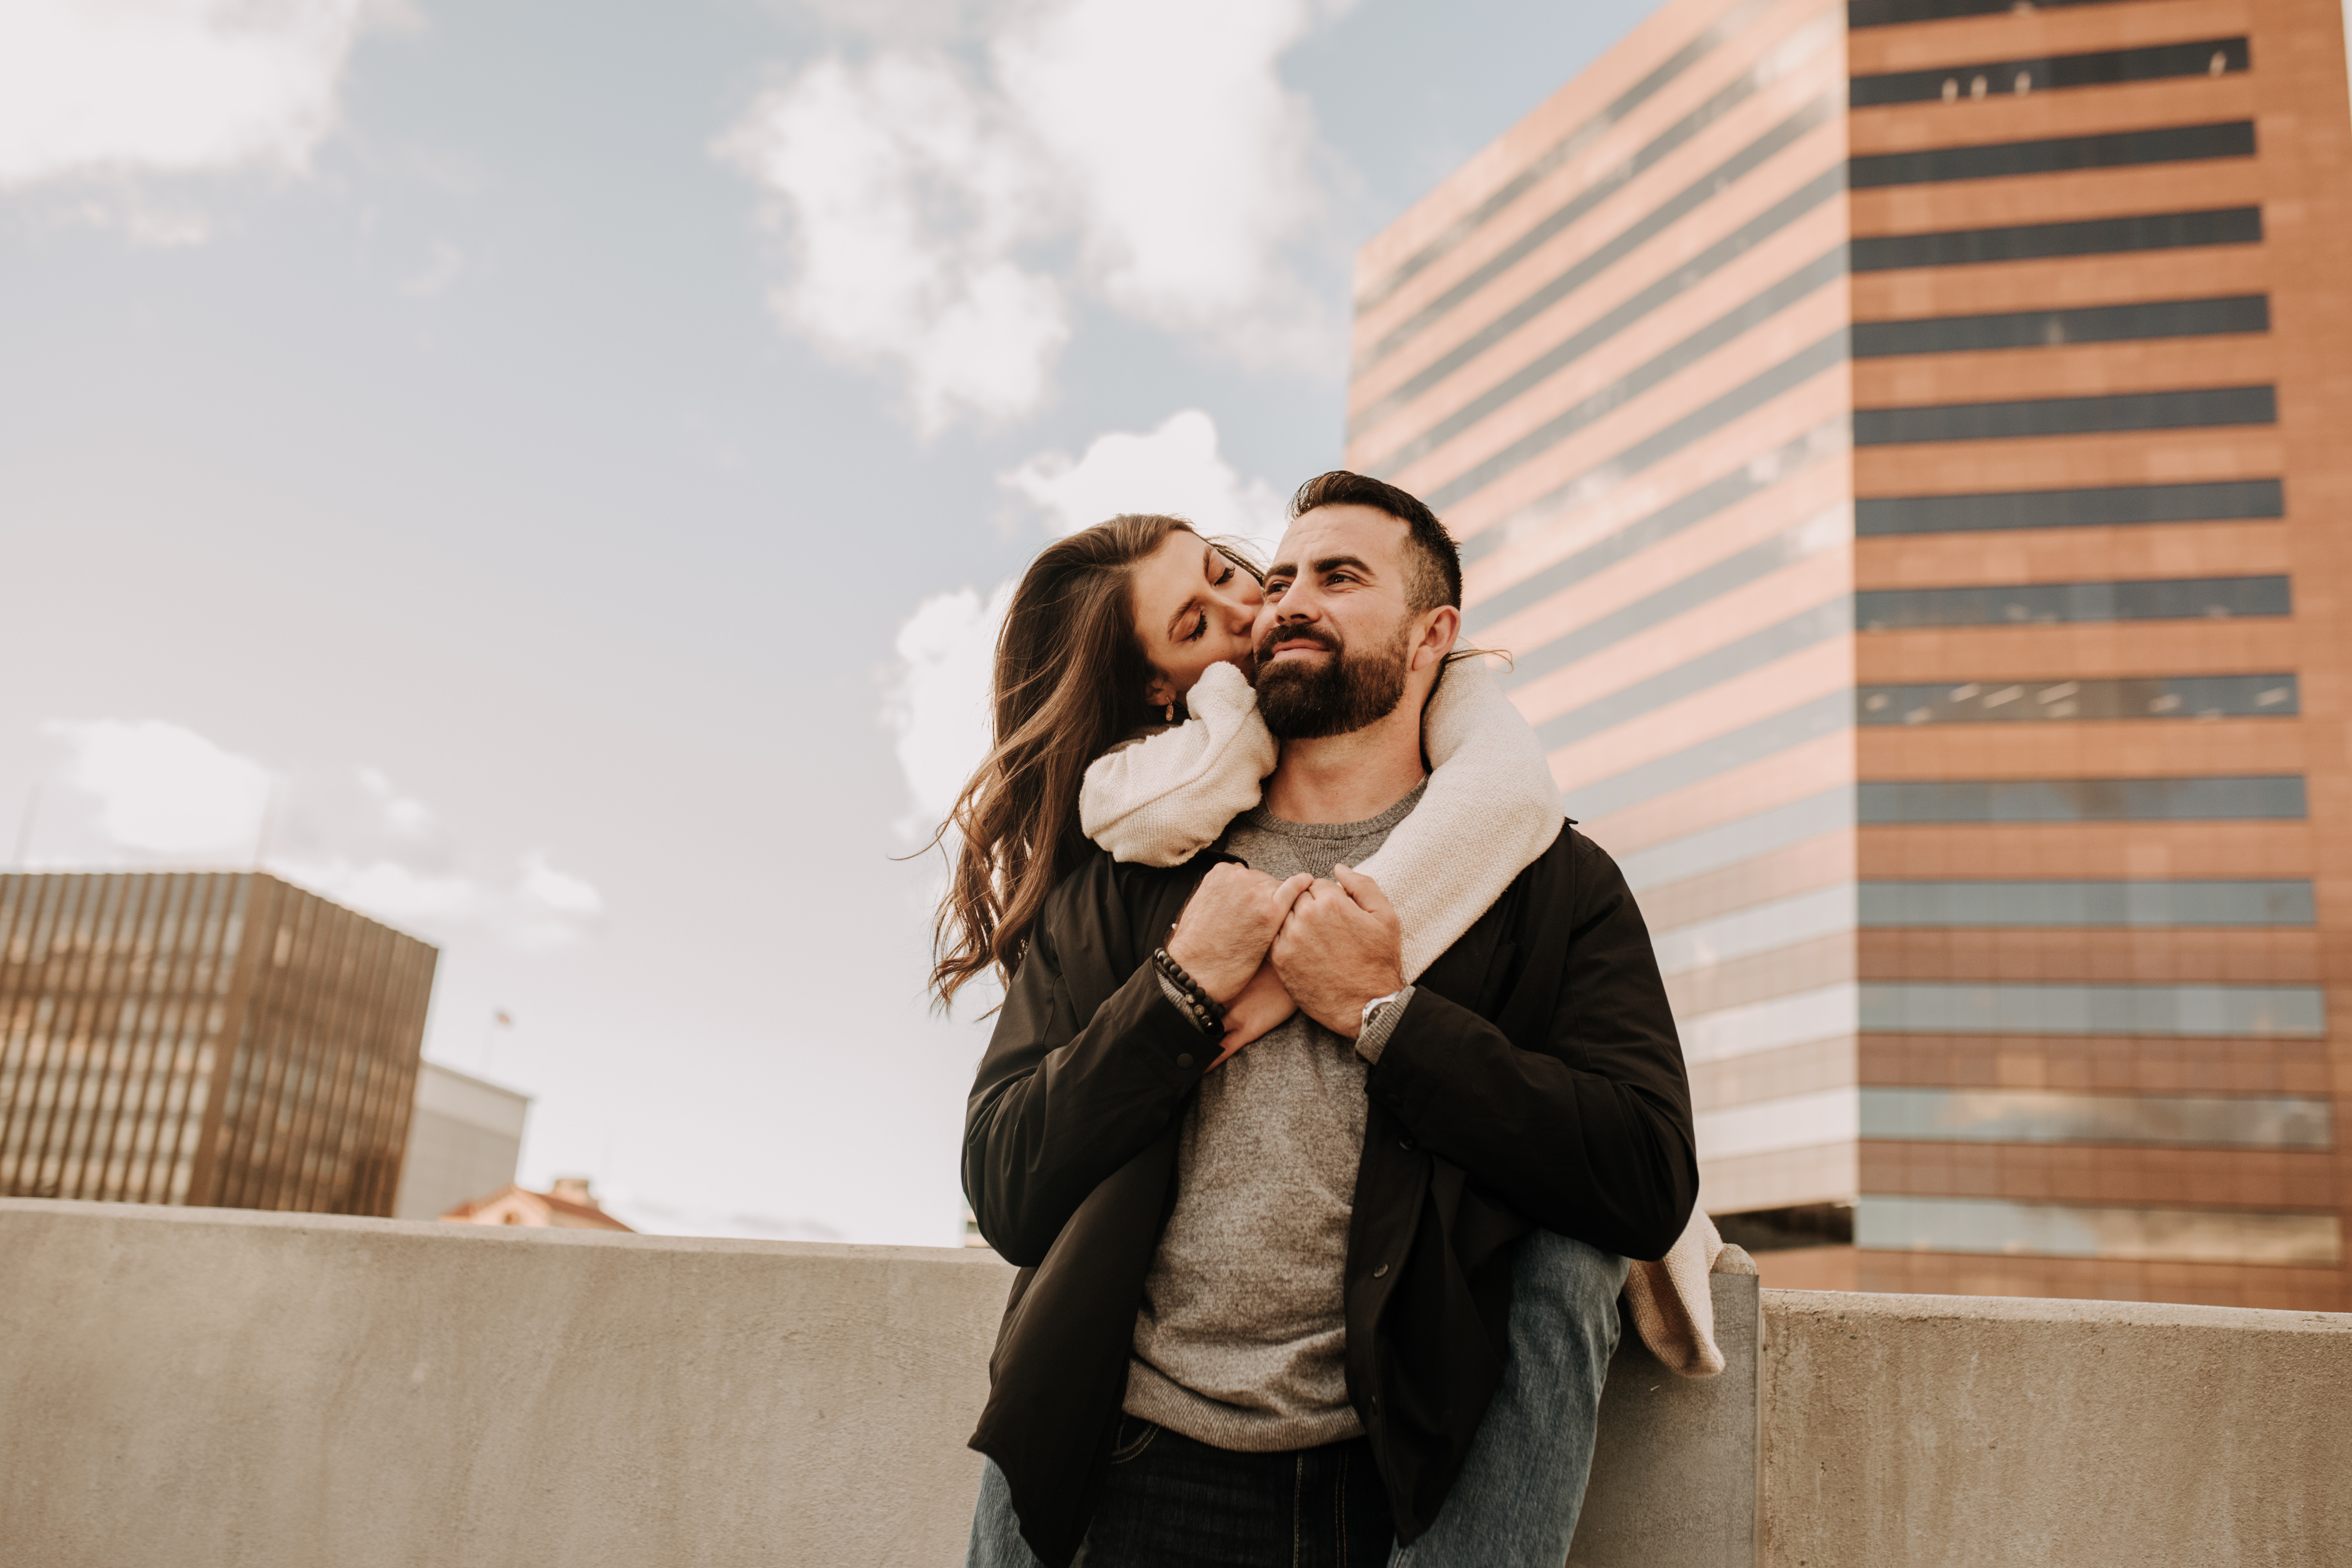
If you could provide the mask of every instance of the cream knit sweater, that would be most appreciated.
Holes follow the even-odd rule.
[[[1435,770],[1420,805],[1358,869],[1377,881],[1397,910],[1403,933],[1403,973],[1409,983],[1461,937],[1557,837],[1564,821],[1548,764],[1532,729],[1497,687],[1482,658],[1459,659],[1447,668],[1424,717],[1424,744]],[[1081,823],[1087,836],[1120,860],[1160,866],[1178,865],[1220,837],[1234,816],[1260,804],[1262,780],[1275,769],[1279,749],[1255,710],[1254,693],[1238,668],[1219,663],[1203,674],[1186,700],[1194,717],[1179,726],[1108,752],[1088,769],[1080,797]]]
[[[1421,804],[1358,868],[1379,883],[1401,918],[1403,975],[1410,984],[1466,931],[1559,835],[1563,819],[1555,784],[1534,730],[1502,693],[1480,658],[1449,665],[1424,715],[1423,744],[1434,769]],[[1278,761],[1278,747],[1255,710],[1254,691],[1237,667],[1218,663],[1202,676],[1186,699],[1192,718],[1166,731],[1115,748],[1088,767],[1080,795],[1081,825],[1087,837],[1119,860],[1159,866],[1179,865],[1217,839],[1235,816],[1260,804],[1262,782]],[[1753,1272],[1743,1251],[1726,1247],[1702,1206],[1665,1260],[1632,1266],[1625,1291],[1640,1337],[1668,1368],[1687,1376],[1722,1371],[1724,1360],[1713,1338],[1709,1271]]]

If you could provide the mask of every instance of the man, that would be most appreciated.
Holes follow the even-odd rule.
[[[1381,481],[1334,472],[1300,488],[1256,623],[1259,709],[1282,748],[1261,808],[1238,818],[1216,849],[1171,870],[1093,859],[1057,888],[1039,919],[969,1102],[964,1182],[984,1236],[1022,1266],[992,1360],[992,1392],[972,1443],[990,1458],[973,1537],[975,1568],[1019,1562],[1010,1523],[1045,1563],[1129,1564],[1380,1563],[1439,1523],[1503,1374],[1519,1242],[1535,1226],[1570,1239],[1587,1264],[1565,1287],[1570,1335],[1604,1365],[1626,1257],[1660,1258],[1681,1232],[1697,1189],[1686,1084],[1666,1002],[1638,910],[1607,855],[1569,828],[1412,987],[1402,984],[1398,924],[1378,886],[1352,869],[1414,805],[1423,784],[1420,717],[1460,630],[1459,555],[1426,506]],[[1223,1010],[1269,958],[1299,1012],[1208,1078]],[[1591,1430],[1598,1379],[1561,1420]]]

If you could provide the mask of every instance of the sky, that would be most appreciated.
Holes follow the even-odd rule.
[[[988,1027],[975,1005],[940,1017],[922,988],[940,859],[917,853],[979,754],[991,619],[1003,585],[1051,538],[1119,510],[1176,510],[1218,529],[1270,537],[1294,485],[1339,460],[1349,271],[1356,247],[1639,22],[1644,0],[5,0],[0,37],[0,864],[41,868],[263,866],[440,948],[425,1055],[533,1096],[520,1178],[587,1173],[617,1215],[652,1232],[954,1245],[962,1102]]]

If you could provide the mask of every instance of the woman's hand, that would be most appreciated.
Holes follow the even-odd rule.
[[[1221,1052],[1209,1067],[1213,1071],[1243,1048],[1284,1023],[1297,1008],[1269,961],[1263,963],[1241,993],[1228,1004]]]

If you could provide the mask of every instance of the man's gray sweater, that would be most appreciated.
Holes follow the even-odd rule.
[[[1373,1037],[1351,1043],[1299,1012],[1204,1078],[1180,1136],[1177,1199],[1150,1268],[1136,1327],[1125,1411],[1230,1451],[1275,1452],[1340,1441],[1362,1431],[1345,1388],[1342,1276],[1366,1112],[1365,1077],[1398,1006],[1376,1018]],[[1234,819],[1220,847],[1277,880],[1303,871],[1328,879],[1335,864],[1360,865],[1416,805],[1421,787],[1370,821],[1328,826],[1289,823],[1259,807]]]

